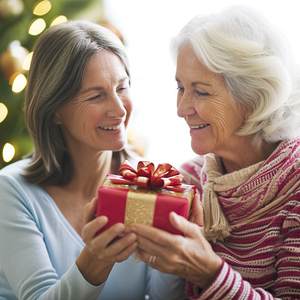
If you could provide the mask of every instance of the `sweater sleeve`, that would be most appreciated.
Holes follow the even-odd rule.
[[[205,300],[220,300],[224,299],[237,300],[243,299],[244,300],[272,300],[280,298],[274,298],[271,294],[260,288],[254,289],[250,286],[249,282],[243,280],[240,274],[236,272],[223,260],[223,265],[221,270],[217,277],[211,285],[206,289],[202,290],[198,287],[192,283],[188,281],[186,285],[186,291],[187,295],[190,299]]]
[[[223,265],[221,270],[214,282],[206,289],[202,290],[191,282],[187,282],[186,287],[187,294],[190,299],[207,300],[217,300],[226,299],[237,300],[241,299],[248,300],[272,300],[276,299],[289,300],[295,300],[300,299],[300,212],[300,205],[298,195],[293,203],[291,201],[290,204],[293,208],[289,211],[285,210],[286,217],[282,225],[281,234],[279,242],[275,249],[276,256],[276,262],[273,263],[277,271],[277,276],[273,283],[272,293],[260,288],[253,288],[249,282],[244,280],[239,273],[235,271],[223,260]]]
[[[12,178],[4,176],[0,176],[0,246],[0,272],[3,272],[10,286],[17,298],[21,300],[25,299],[62,300],[81,299],[96,300],[102,290],[105,284],[96,287],[91,285],[85,280],[76,266],[75,262],[64,275],[60,278],[53,267],[46,246],[45,246],[43,233],[38,224],[38,218],[26,197],[26,193],[23,191],[21,186]],[[0,286],[5,285],[4,277],[0,275]],[[4,299],[11,299],[10,296],[4,295]],[[0,298],[2,293],[6,291],[5,287],[0,293]]]

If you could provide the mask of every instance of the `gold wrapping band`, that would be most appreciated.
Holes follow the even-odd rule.
[[[136,223],[144,224],[148,225],[153,226],[153,220],[154,216],[155,206],[157,195],[153,194],[145,194],[141,195],[140,193],[129,191],[127,195],[127,199],[125,213],[125,219],[124,223],[126,227],[129,227],[131,224]]]

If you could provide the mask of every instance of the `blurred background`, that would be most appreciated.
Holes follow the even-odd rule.
[[[177,167],[183,162],[195,155],[190,148],[190,141],[189,130],[183,120],[177,117],[176,110],[176,98],[175,67],[169,55],[169,42],[191,18],[197,14],[216,13],[231,5],[245,5],[255,8],[274,24],[286,35],[292,46],[296,60],[300,61],[300,35],[299,0],[212,0],[208,1],[202,0],[51,0],[47,1],[23,0],[0,0],[0,169],[6,165],[20,159],[26,154],[32,150],[32,143],[24,123],[22,108],[25,94],[27,75],[30,65],[30,60],[34,43],[46,28],[68,20],[85,19],[106,26],[119,36],[127,49],[131,67],[131,90],[134,101],[134,110],[128,133],[128,141],[138,153],[156,164],[166,162],[170,163]]]

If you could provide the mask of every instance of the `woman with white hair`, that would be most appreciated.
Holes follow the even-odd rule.
[[[206,16],[195,16],[172,41],[171,47],[176,63],[176,80],[178,85],[177,114],[185,119],[190,130],[192,148],[198,157],[182,165],[181,170],[187,183],[196,184],[200,195],[194,198],[192,213],[188,221],[174,213],[169,214],[171,223],[182,232],[183,236],[172,235],[157,229],[138,224],[132,225],[132,231],[138,234],[138,246],[137,253],[140,259],[162,272],[175,274],[187,278],[186,291],[190,299],[300,299],[300,109],[300,94],[299,71],[287,42],[278,31],[261,16],[250,8],[232,7],[220,13]]]
[[[162,274],[143,263],[137,264],[131,255],[137,246],[135,233],[130,233],[124,236],[125,227],[122,223],[115,224],[97,236],[97,232],[109,222],[106,216],[95,217],[97,191],[107,173],[117,174],[120,165],[125,158],[135,164],[138,158],[126,149],[126,129],[132,109],[129,81],[129,66],[125,47],[113,33],[104,27],[85,21],[71,21],[50,28],[43,33],[36,43],[29,73],[24,111],[27,125],[34,143],[34,150],[31,156],[8,166],[0,170],[0,299],[13,300],[19,299],[80,300],[94,299],[115,300],[123,299],[144,300],[147,295],[152,299],[186,299],[184,288],[185,280],[174,275]],[[123,237],[112,243],[118,234]]]

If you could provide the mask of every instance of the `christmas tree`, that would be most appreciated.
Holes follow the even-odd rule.
[[[52,0],[48,1],[24,0],[0,0],[0,152],[0,169],[11,162],[19,160],[25,155],[32,151],[33,145],[29,134],[26,128],[22,109],[24,101],[27,74],[30,67],[30,61],[34,44],[40,35],[47,27],[54,26],[69,19],[75,19],[77,15],[88,8],[95,2],[100,0]]]

